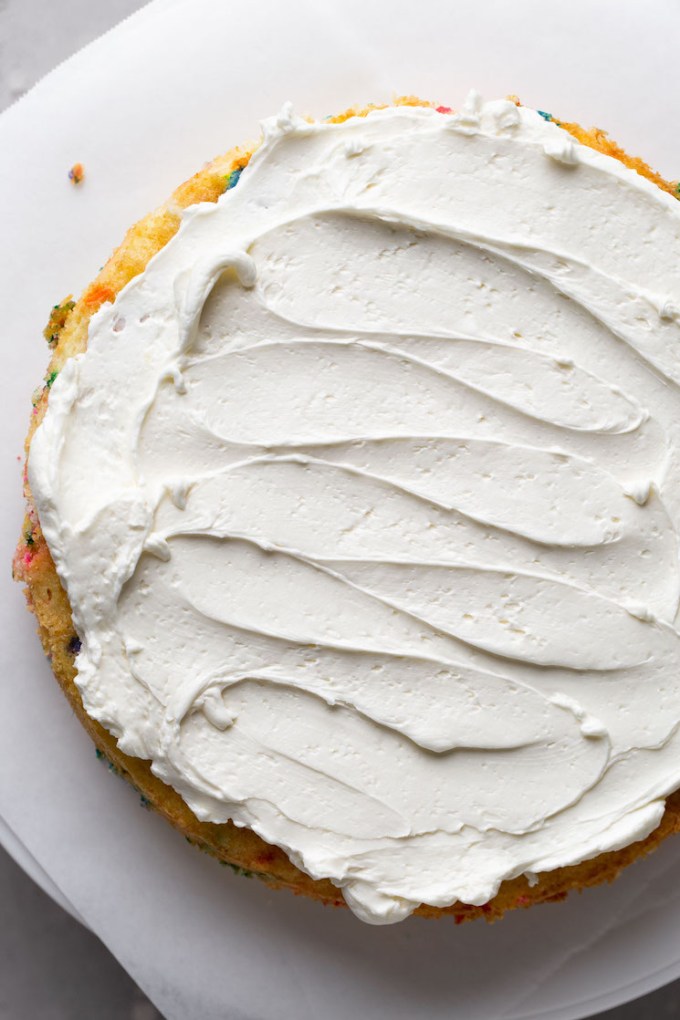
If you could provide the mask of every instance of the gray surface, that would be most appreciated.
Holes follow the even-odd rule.
[[[0,1020],[137,1020],[158,1020],[159,1014],[96,937],[63,912],[0,849],[0,1016]],[[141,5],[137,0],[110,0],[105,4],[90,0],[0,0],[0,110],[16,99],[46,72]],[[680,1017],[680,981],[644,998],[600,1015],[603,1020],[657,1020]]]
[[[52,902],[18,867],[4,851],[0,851],[0,908],[3,923],[0,927],[0,1017],[4,1020],[119,1020],[158,1020],[160,1015],[99,940]]]

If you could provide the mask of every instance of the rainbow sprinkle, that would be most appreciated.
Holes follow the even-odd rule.
[[[238,182],[242,173],[243,168],[238,168],[231,171],[225,178],[225,191],[230,190],[237,185]]]
[[[62,303],[54,305],[51,311],[48,322],[43,332],[45,338],[50,346],[53,347],[57,345],[60,333],[64,327],[69,314],[75,306],[75,301],[68,299]]]

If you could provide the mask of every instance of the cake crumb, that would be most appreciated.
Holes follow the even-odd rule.
[[[74,185],[78,185],[83,181],[85,174],[83,164],[77,161],[70,169],[68,175],[69,179]]]

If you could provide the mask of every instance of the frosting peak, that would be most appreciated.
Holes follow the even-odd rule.
[[[28,472],[43,529],[69,597],[81,642],[77,680],[87,711],[114,732],[124,752],[152,759],[154,772],[177,789],[200,819],[248,825],[314,877],[330,877],[359,917],[378,924],[401,920],[420,904],[485,903],[505,879],[570,864],[643,837],[659,823],[666,796],[680,785],[680,644],[675,626],[678,606],[680,308],[680,206],[617,162],[581,146],[533,111],[471,95],[457,116],[402,106],[336,124],[303,122],[288,107],[264,125],[263,141],[239,180],[216,204],[187,210],[179,233],[91,324],[87,353],[69,361],[52,388],[46,417],[33,438]]]

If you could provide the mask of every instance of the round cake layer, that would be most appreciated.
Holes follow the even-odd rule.
[[[581,145],[545,118],[506,101],[483,105],[473,96],[460,114],[402,106],[335,123],[312,124],[285,113],[265,124],[264,140],[233,189],[184,215],[181,230],[90,325],[86,356],[68,361],[51,389],[48,411],[32,442],[28,473],[43,532],[66,590],[80,641],[77,684],[87,714],[118,737],[118,753],[151,760],[153,774],[174,788],[211,833],[246,825],[320,883],[329,879],[366,921],[396,921],[423,903],[437,910],[458,902],[485,906],[504,882],[524,882],[644,838],[659,825],[666,797],[680,785],[678,758],[676,448],[678,296],[670,259],[660,267],[655,252],[680,249],[680,210],[670,197],[620,163]],[[612,873],[626,855],[582,870],[582,881]],[[118,267],[152,235],[148,223],[123,250]],[[576,871],[543,886],[538,899],[579,881]],[[676,823],[670,812],[652,842]]]

